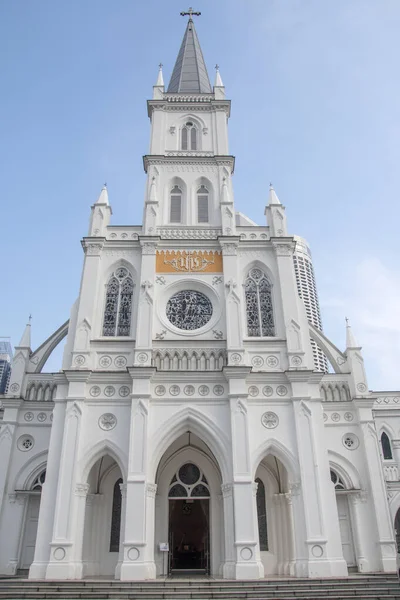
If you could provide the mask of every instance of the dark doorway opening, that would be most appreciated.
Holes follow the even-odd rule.
[[[170,558],[170,573],[174,571],[199,571],[209,574],[210,558],[209,512],[209,499],[171,499],[169,502],[169,536]]]

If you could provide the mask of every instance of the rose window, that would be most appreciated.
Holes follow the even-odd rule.
[[[182,330],[195,330],[200,328],[207,324],[212,317],[213,309],[211,302],[207,296],[200,292],[192,290],[185,290],[176,293],[168,301],[166,309],[166,315],[171,324]]]

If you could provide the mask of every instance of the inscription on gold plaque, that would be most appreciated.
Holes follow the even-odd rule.
[[[194,250],[180,251],[157,251],[156,258],[156,271],[159,273],[193,273],[200,272],[209,273],[222,272],[222,256],[221,251],[198,251]]]

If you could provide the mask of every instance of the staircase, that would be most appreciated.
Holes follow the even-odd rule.
[[[241,599],[264,600],[272,599],[277,600],[345,600],[349,599],[374,600],[400,599],[400,586],[396,575],[356,575],[345,578],[309,579],[282,578],[248,581],[217,580],[208,578],[172,579],[138,582],[126,582],[99,579],[74,581],[37,581],[13,578],[0,578],[0,600],[23,599],[63,599],[100,600],[104,599],[161,600],[209,600],[213,599],[237,600]]]

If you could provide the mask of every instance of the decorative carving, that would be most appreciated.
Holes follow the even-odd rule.
[[[293,254],[294,246],[294,245],[289,244],[285,243],[273,242],[273,245],[275,249],[277,257],[284,256],[289,256]]]
[[[328,419],[328,417],[326,413],[323,413],[323,419],[325,423]]]
[[[75,495],[80,496],[86,496],[89,490],[90,486],[88,483],[76,483],[75,488]]]
[[[273,394],[273,388],[271,386],[267,385],[268,386],[264,386],[262,391],[265,396],[268,397],[272,396]]]
[[[89,392],[92,397],[96,397],[100,395],[101,391],[100,387],[96,385],[91,387]]]
[[[127,363],[127,360],[125,356],[118,356],[114,359],[114,363],[117,368],[122,368],[126,367]]]
[[[193,385],[186,385],[184,388],[184,394],[188,396],[192,396],[195,392],[195,389]]]
[[[100,244],[94,244],[88,243],[90,244],[85,243],[84,246],[85,253],[89,256],[98,256],[100,253],[102,249],[102,245]]]
[[[214,328],[213,332],[214,336],[215,339],[219,340],[223,339],[223,332],[220,330],[215,330]]]
[[[268,367],[273,368],[277,366],[278,366],[279,362],[278,358],[275,356],[268,356],[266,359],[266,363]]]
[[[19,391],[20,387],[21,386],[17,383],[13,383],[10,387],[10,392],[15,393],[17,393]]]
[[[26,412],[24,415],[24,420],[28,422],[32,421],[34,418],[34,413],[30,412]]]
[[[339,422],[340,420],[340,414],[336,412],[333,412],[331,416],[331,420],[334,422]]]
[[[232,484],[228,483],[221,485],[221,489],[223,497],[226,498],[232,496]]]
[[[216,396],[220,396],[224,394],[224,387],[221,385],[215,385],[213,389],[213,391]]]
[[[115,388],[113,386],[109,385],[107,386],[106,386],[104,390],[104,394],[108,397],[112,397],[115,393]]]
[[[185,228],[177,228],[159,228],[158,232],[161,238],[166,239],[217,239],[223,232],[219,229],[207,229],[199,228],[195,229]]]
[[[149,483],[147,483],[146,486],[146,492],[148,497],[155,498],[157,490],[157,484]]]
[[[238,248],[237,244],[233,243],[224,243],[222,246],[222,252],[223,256],[237,256],[237,248]]]
[[[158,340],[163,340],[165,336],[167,333],[167,331],[165,329],[160,332],[162,333],[156,333],[155,339]]]
[[[350,412],[345,412],[344,415],[344,419],[349,422],[353,420],[354,417],[352,413]]]
[[[209,387],[206,385],[201,385],[198,390],[200,395],[203,396],[205,396],[209,394]]]
[[[140,352],[137,356],[137,361],[142,364],[146,363],[148,360],[148,354],[144,352]]]
[[[157,284],[164,285],[166,284],[166,280],[164,276],[157,275],[155,280]]]
[[[109,431],[115,428],[117,424],[117,419],[114,414],[110,413],[106,413],[102,415],[101,415],[98,421],[99,427],[105,431]]]
[[[357,384],[357,390],[362,393],[366,392],[367,390],[367,386],[363,383],[362,382]]]
[[[106,368],[110,366],[112,362],[112,360],[110,356],[104,355],[106,356],[102,356],[99,360],[99,365],[102,367]]]
[[[214,276],[212,280],[212,285],[216,285],[220,283],[222,283],[223,279],[223,277],[221,276]]]
[[[38,412],[37,418],[38,422],[43,422],[47,420],[47,416],[46,413],[42,412],[40,412],[39,414]]]
[[[261,418],[261,422],[264,427],[268,429],[272,429],[277,427],[279,423],[279,419],[277,415],[273,412],[267,412],[263,414]]]
[[[130,388],[127,386],[121,386],[118,392],[120,397],[127,397],[130,393]]]
[[[241,355],[237,353],[234,353],[230,355],[230,362],[232,362],[234,364],[239,364],[242,360],[242,359]]]
[[[172,396],[176,396],[179,395],[180,391],[180,387],[177,385],[172,385],[169,389],[169,391]]]
[[[254,356],[251,361],[253,366],[257,368],[261,368],[264,364],[264,359],[260,356]]]
[[[232,278],[230,280],[225,283],[225,287],[226,287],[228,291],[228,295],[232,294],[237,285],[236,281]]]
[[[291,363],[294,367],[298,367],[302,364],[302,360],[300,356],[292,356],[291,359]]]
[[[259,392],[259,390],[257,386],[256,386],[253,385],[248,388],[248,393],[251,397],[255,397],[258,396]]]
[[[155,391],[156,395],[161,396],[165,395],[166,391],[166,390],[165,386],[161,385],[157,385],[159,386],[156,386]]]
[[[358,448],[359,444],[359,440],[357,436],[352,433],[348,433],[343,436],[342,440],[343,444],[346,448],[350,450],[354,450]]]
[[[287,395],[288,391],[286,387],[287,386],[281,385],[279,386],[278,386],[276,390],[278,395],[280,396],[284,396]]]
[[[156,260],[156,271],[159,273],[179,273],[206,272],[210,273],[215,272],[223,272],[221,251],[184,250],[170,251],[168,250],[164,251],[157,251]]]
[[[185,371],[189,370],[194,371],[198,370],[205,371],[220,371],[226,363],[226,351],[222,348],[198,348],[197,350],[185,348],[159,348],[153,351],[153,365],[160,371],[166,371],[170,370],[177,371]]]
[[[84,365],[86,360],[84,356],[82,355],[76,355],[74,361],[75,365],[80,366]]]
[[[30,451],[33,447],[35,442],[33,437],[30,435],[25,434],[25,435],[20,436],[17,442],[17,448],[21,451],[25,451],[23,452]]]
[[[155,243],[145,242],[146,243],[141,243],[142,253],[142,255],[151,255],[155,254],[156,250],[156,245]]]

